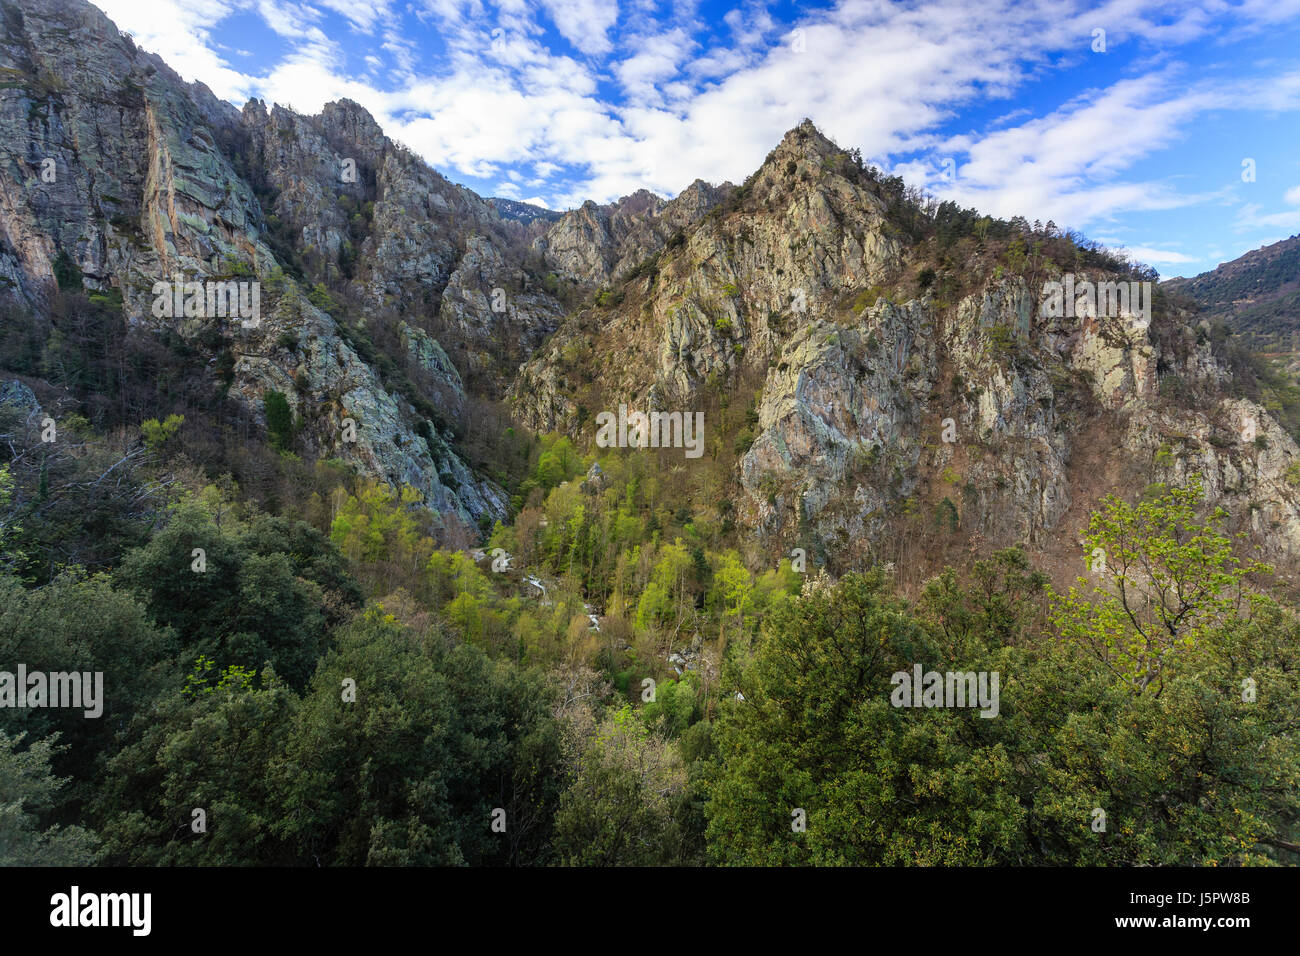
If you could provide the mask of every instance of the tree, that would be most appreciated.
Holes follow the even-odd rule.
[[[278,787],[276,831],[308,860],[327,865],[428,865],[537,863],[546,861],[558,792],[559,733],[552,713],[553,696],[539,676],[505,661],[492,661],[479,649],[463,645],[451,647],[442,632],[404,627],[375,607],[338,631],[336,646],[322,661],[288,733],[284,758],[270,771]],[[495,810],[504,810],[504,832],[492,828]],[[354,700],[342,693],[349,681],[356,687]]]
[[[264,400],[268,438],[274,448],[285,452],[291,448],[293,435],[293,421],[292,412],[285,395],[277,390],[269,390],[264,395]]]
[[[680,799],[687,789],[687,775],[679,756],[662,735],[647,728],[627,706],[603,720],[577,756],[573,781],[562,796],[556,818],[556,850],[567,865],[596,866],[626,865],[640,866],[673,864],[680,839],[677,817]]]
[[[1293,613],[1259,594],[1251,598],[1252,614],[1205,620],[1176,667],[1166,667],[1158,692],[1142,693],[1083,644],[1035,632],[1021,586],[1034,573],[1004,554],[994,562],[1011,572],[961,582],[945,576],[928,587],[918,617],[884,591],[880,577],[851,575],[835,584],[813,578],[799,597],[778,604],[765,623],[754,661],[736,677],[744,698],[727,701],[713,730],[718,762],[706,775],[709,858],[725,864],[1235,865],[1272,862],[1300,854],[1300,751],[1295,714],[1300,712],[1300,625]],[[920,663],[926,670],[996,672],[1002,676],[998,715],[987,720],[969,707],[891,707],[891,675]]]
[[[405,587],[418,596],[426,596],[423,573],[435,550],[435,543],[430,535],[426,512],[419,508],[420,494],[408,485],[396,489],[387,484],[368,480],[361,483],[356,494],[346,497],[331,523],[330,540],[352,563],[359,577],[373,589]]]
[[[1044,617],[1043,606],[1048,593],[1049,580],[1046,574],[1033,568],[1023,547],[998,550],[990,558],[978,561],[972,566],[970,583],[961,581],[957,572],[950,567],[927,583],[918,607],[918,613],[931,629],[940,633],[953,642],[981,635],[1000,644],[1017,643],[1032,624]]]
[[[1017,844],[1022,810],[1017,808],[1011,761],[991,740],[995,723],[968,709],[911,710],[891,706],[891,675],[919,663],[988,671],[999,669],[982,647],[948,647],[930,637],[902,604],[888,595],[882,573],[850,574],[834,585],[823,575],[808,581],[800,595],[778,603],[764,623],[754,661],[737,676],[742,698],[727,700],[713,729],[719,764],[709,777],[707,813],[710,857],[716,862],[748,865],[819,864],[981,863]]]
[[[698,715],[697,686],[698,676],[687,670],[680,681],[669,679],[657,685],[655,699],[646,703],[642,709],[642,718],[647,725],[652,727],[662,719],[663,731],[669,738],[676,738],[687,729]]]
[[[1272,571],[1266,565],[1237,558],[1232,540],[1220,530],[1227,512],[1217,507],[1203,520],[1195,507],[1203,497],[1199,479],[1184,487],[1154,486],[1150,494],[1134,506],[1108,495],[1100,511],[1092,513],[1085,536],[1087,559],[1098,584],[1082,578],[1058,604],[1056,620],[1064,636],[1091,648],[1096,657],[1140,692],[1154,682],[1159,685],[1166,671],[1184,655],[1207,628],[1229,624],[1249,609],[1244,583],[1249,575]]]
[[[173,414],[160,421],[155,418],[148,419],[142,422],[140,427],[142,437],[147,447],[152,451],[157,452],[163,449],[176,434],[184,422],[184,415]]]
[[[145,546],[129,552],[115,576],[118,583],[142,600],[156,620],[175,629],[186,666],[202,654],[225,666],[236,664],[256,670],[267,663],[297,690],[305,686],[323,649],[329,624],[342,618],[360,595],[344,573],[338,554],[317,531],[299,522],[257,518],[248,524],[226,515],[219,526],[208,503],[189,498],[176,506],[167,524]]]
[[[725,612],[737,616],[737,636],[744,636],[744,615],[750,605],[753,588],[753,577],[733,551],[723,555],[715,572],[715,588],[725,608]]]
[[[57,734],[36,742],[24,751],[18,750],[26,734],[12,737],[0,729],[0,866],[87,866],[93,861],[96,839],[93,833],[79,826],[41,828],[38,815],[49,810],[56,804],[55,794],[66,782],[55,777],[50,770],[51,756],[57,752]]]
[[[7,465],[0,465],[0,574],[13,572],[25,562],[25,555],[16,548],[16,540],[22,533],[23,529],[18,522],[13,503],[14,480]]]
[[[122,747],[108,759],[93,803],[105,838],[100,860],[111,865],[282,865],[308,862],[276,835],[274,825],[282,813],[270,768],[280,759],[298,699],[270,669],[258,675],[236,664],[219,671],[210,659],[199,658],[183,688],[178,682],[149,709],[139,712],[124,733]]]
[[[12,670],[14,662],[24,662],[29,673],[79,673],[91,675],[93,693],[96,672],[101,674],[98,717],[88,718],[85,707],[0,708],[0,728],[14,735],[26,732],[32,740],[46,739],[57,733],[63,746],[49,752],[57,774],[71,778],[71,784],[58,790],[54,813],[69,819],[80,815],[81,805],[98,786],[95,770],[101,755],[113,751],[116,733],[126,725],[132,714],[146,707],[177,673],[173,657],[177,644],[174,634],[155,625],[143,604],[127,593],[113,588],[106,574],[91,575],[74,568],[43,587],[24,589],[12,579],[0,579],[0,663],[0,670]]]

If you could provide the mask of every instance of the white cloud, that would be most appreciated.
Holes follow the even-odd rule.
[[[696,1],[677,0],[668,16],[652,0],[459,0],[369,1],[217,0],[100,0],[110,16],[189,79],[199,79],[236,104],[253,94],[313,114],[332,98],[351,97],[373,112],[386,131],[450,175],[496,180],[518,166],[530,188],[552,193],[550,205],[575,205],[587,196],[606,202],[643,186],[670,195],[695,179],[738,181],[754,169],[785,131],[807,116],[843,145],[894,161],[894,170],[946,197],[997,215],[1024,215],[1074,226],[1205,201],[1205,192],[1182,193],[1174,182],[1133,174],[1147,158],[1182,144],[1200,116],[1217,109],[1293,110],[1300,106],[1300,70],[1264,82],[1199,78],[1171,59],[1180,44],[1216,42],[1225,30],[1258,32],[1300,15],[1300,0],[1207,0],[1170,6],[1160,0],[1111,0],[1090,6],[1079,0],[934,0],[923,5],[841,0],[829,8],[802,10],[794,24],[778,23],[757,0],[742,0],[703,41]],[[236,10],[257,13],[292,49],[258,76],[235,70],[213,48],[222,20]],[[1032,85],[1041,90],[1065,64],[1084,65],[1140,43],[1151,56],[1048,111],[1011,98]],[[969,107],[1004,100],[1006,108],[972,132],[942,137],[943,126]],[[1293,212],[1241,212],[1240,222],[1287,229]],[[343,41],[363,46],[364,75],[347,75]],[[960,174],[952,184],[937,177],[944,157],[956,158]],[[1109,54],[1091,53],[1091,29],[1106,28]],[[556,31],[570,45],[546,46]],[[800,50],[789,41],[794,28],[801,31]]]
[[[389,0],[366,0],[362,3],[355,0],[315,0],[326,8],[340,14],[349,20],[354,28],[366,34],[371,34],[381,22],[388,19],[391,13]]]
[[[1270,213],[1263,213],[1260,204],[1246,204],[1239,209],[1235,226],[1238,232],[1266,229],[1273,230],[1283,230],[1290,234],[1300,230],[1300,208],[1292,208]]]
[[[158,55],[187,80],[201,80],[220,98],[242,102],[251,95],[252,81],[246,74],[233,69],[216,53],[212,29],[236,9],[237,3],[221,0],[175,0],[144,6],[136,0],[99,0],[98,5],[120,29],[130,32],[139,46]]]
[[[1140,246],[1121,246],[1116,250],[1126,253],[1135,260],[1155,266],[1166,264],[1182,264],[1198,262],[1200,258],[1174,251],[1138,245]]]
[[[612,46],[607,34],[618,18],[618,7],[615,0],[541,0],[560,33],[583,53],[596,54],[608,52]]]

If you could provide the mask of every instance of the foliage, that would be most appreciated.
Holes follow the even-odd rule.
[[[322,662],[287,738],[280,820],[275,827],[306,856],[346,865],[427,865],[542,862],[548,844],[557,793],[558,733],[543,683],[536,675],[487,658],[481,651],[463,645],[447,650],[438,634],[408,631],[375,609],[340,632],[337,648]],[[339,689],[348,678],[357,682],[356,703],[343,702]],[[505,833],[491,830],[493,809],[505,809]]]
[[[556,817],[556,850],[565,864],[584,866],[650,866],[674,863],[678,837],[676,815],[688,780],[679,755],[661,735],[643,725],[626,706],[604,719],[578,758],[574,781],[562,795]]]
[[[142,437],[148,447],[154,451],[161,451],[179,430],[184,421],[184,415],[171,414],[161,421],[151,418],[142,422],[140,428]]]
[[[50,766],[58,735],[36,742],[24,751],[18,751],[25,734],[12,737],[0,729],[0,866],[85,866],[93,861],[95,836],[80,826],[40,828],[39,814],[55,805],[55,794],[67,782],[53,776]]]
[[[1106,667],[1141,692],[1154,682],[1159,687],[1167,670],[1176,666],[1193,648],[1198,637],[1211,627],[1231,626],[1249,609],[1243,585],[1247,576],[1271,570],[1262,564],[1241,561],[1234,552],[1233,541],[1218,529],[1227,515],[1220,507],[1203,520],[1195,510],[1202,493],[1198,481],[1184,488],[1157,485],[1150,496],[1132,506],[1110,495],[1090,518],[1085,540],[1090,565],[1101,581],[1091,585],[1083,577],[1058,604],[1057,623],[1066,638],[1087,646]]]
[[[264,398],[268,437],[273,447],[285,452],[291,448],[293,433],[293,420],[292,413],[285,394],[275,390],[270,390],[265,393]]]

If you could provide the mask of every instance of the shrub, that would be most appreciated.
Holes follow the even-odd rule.
[[[264,396],[264,401],[269,441],[276,449],[282,451],[289,450],[292,441],[293,423],[291,410],[285,395],[277,390],[270,390]]]

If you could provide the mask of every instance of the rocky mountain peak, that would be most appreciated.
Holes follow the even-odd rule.
[[[1279,555],[1300,555],[1300,498],[1287,476],[1300,451],[1274,417],[1232,388],[1232,373],[1180,311],[1157,298],[1144,325],[1127,314],[1044,316],[1039,290],[1071,268],[1103,281],[1139,278],[1061,236],[1033,235],[966,210],[926,208],[804,121],[789,131],[742,187],[693,182],[671,201],[640,188],[610,204],[587,203],[560,216],[537,215],[525,226],[388,140],[369,112],[348,99],[327,104],[315,118],[253,100],[239,112],[139,50],[90,5],[64,0],[26,0],[7,7],[0,66],[17,79],[0,105],[0,168],[6,178],[0,228],[0,283],[30,307],[46,289],[75,289],[120,302],[125,322],[205,356],[205,375],[254,422],[264,422],[267,395],[280,392],[294,417],[299,451],[346,461],[367,475],[415,487],[429,508],[476,523],[506,514],[504,489],[475,470],[462,441],[474,402],[509,395],[517,421],[537,431],[565,430],[584,446],[593,414],[628,402],[649,409],[705,409],[737,523],[767,542],[846,537],[878,552],[919,509],[989,541],[1049,546],[1077,531],[1078,502],[1194,473]],[[155,316],[153,286],[179,273],[199,281],[236,278],[263,283],[261,325],[229,328],[199,316]],[[41,185],[31,157],[54,159],[58,181]],[[356,442],[339,437],[342,418],[360,424]],[[1237,282],[1223,291],[1232,303],[1254,293]],[[1046,247],[1032,265],[1020,250],[1028,242]],[[1269,270],[1289,261],[1271,255],[1257,264]]]
[[[1026,543],[1041,554],[1073,552],[1082,503],[1094,501],[1103,489],[1125,493],[1153,481],[1200,476],[1212,501],[1252,503],[1241,514],[1267,551],[1289,561],[1300,559],[1300,499],[1284,477],[1300,452],[1287,430],[1231,387],[1231,374],[1183,312],[1159,299],[1117,311],[1048,316],[1040,306],[1044,283],[1082,269],[1079,279],[1142,285],[1120,262],[1086,254],[1061,236],[1026,235],[1012,222],[982,226],[975,211],[929,211],[806,122],[789,131],[754,175],[632,273],[617,292],[567,320],[549,347],[524,367],[513,390],[517,412],[531,428],[567,430],[579,442],[596,411],[626,406],[648,410],[709,408],[730,441],[739,426],[711,403],[724,382],[730,409],[750,403],[753,424],[733,440],[740,487],[734,517],[775,550],[808,535],[850,562],[888,553],[917,509],[994,545]],[[1032,240],[1057,258],[1031,269],[1016,250]],[[1158,386],[1161,375],[1174,377],[1189,395],[1180,401]],[[605,372],[585,380],[571,357]]]
[[[377,164],[380,156],[389,143],[383,131],[370,113],[363,107],[351,100],[344,99],[325,104],[319,117],[326,137],[337,148],[341,146],[353,146],[369,163]]]
[[[844,151],[823,134],[810,119],[805,118],[801,123],[789,130],[770,154],[764,165],[775,162],[779,163],[793,159],[820,160]]]
[[[616,212],[624,215],[635,216],[656,214],[665,204],[665,200],[647,189],[643,188],[619,199],[614,208]]]

